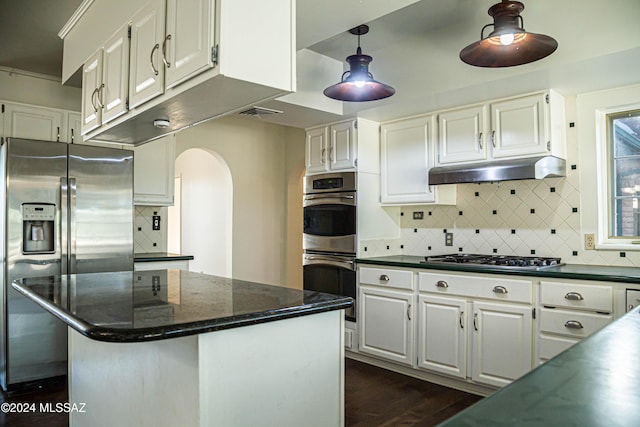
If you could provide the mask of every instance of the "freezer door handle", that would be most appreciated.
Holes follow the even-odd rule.
[[[69,201],[69,220],[68,224],[69,232],[69,274],[73,274],[77,273],[76,254],[76,213],[77,185],[76,178],[70,176],[68,179],[69,195],[68,194]]]
[[[68,181],[66,177],[61,177],[60,180],[60,240],[61,256],[61,274],[68,274],[68,256],[69,252],[68,243],[68,230],[67,226],[68,222]]]

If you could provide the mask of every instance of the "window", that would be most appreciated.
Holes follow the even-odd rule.
[[[609,201],[609,238],[640,237],[640,110],[618,112],[607,115],[607,143],[609,163],[608,168],[609,183],[608,187]]]

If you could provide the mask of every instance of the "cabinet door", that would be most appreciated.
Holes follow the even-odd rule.
[[[98,97],[102,106],[102,125],[127,112],[128,79],[129,63],[129,52],[128,25],[120,28],[105,44],[103,48],[103,61],[102,82],[101,89],[98,93]]]
[[[427,203],[436,201],[433,187],[428,184],[428,171],[433,165],[433,146],[432,139],[434,122],[433,115],[387,124],[381,126],[381,203],[399,204],[404,203]]]
[[[466,300],[456,298],[447,298],[419,295],[418,332],[418,367],[466,379],[467,369],[467,339]]]
[[[156,206],[173,205],[174,201],[175,137],[172,135],[138,146],[134,148],[134,204],[139,205],[147,205]]]
[[[483,160],[487,158],[486,130],[488,129],[487,122],[487,107],[483,105],[469,108],[446,112],[439,114],[438,122],[439,128],[438,158],[437,163],[442,165],[449,164]]]
[[[545,94],[539,94],[491,104],[492,131],[491,140],[493,147],[493,158],[499,158],[540,154],[547,154],[547,146],[548,136],[545,128],[549,113],[545,99]]]
[[[167,60],[166,77],[166,89],[170,88],[213,66],[211,59],[211,50],[213,45],[214,23],[214,7],[213,0],[167,0],[166,33],[167,40],[166,49]]]
[[[413,355],[412,339],[413,335],[412,309],[413,293],[394,290],[373,288],[366,286],[360,286],[358,300],[360,334],[359,339],[359,351],[406,365],[412,365]]]
[[[164,92],[164,78],[165,68],[163,64],[163,47],[166,51],[164,0],[153,0],[145,5],[131,20],[131,43],[129,79],[129,85],[130,109],[158,96]]]
[[[497,386],[504,386],[532,369],[532,307],[495,303],[473,302],[473,356],[472,379],[477,382]]]
[[[306,174],[319,173],[327,171],[326,158],[326,151],[328,135],[326,126],[321,128],[311,129],[306,132],[305,156],[306,158]]]
[[[82,120],[80,113],[72,112],[68,112],[67,138],[67,142],[72,143],[82,143],[83,139],[81,134]]]
[[[82,87],[82,136],[98,127],[102,124],[101,119],[102,109],[98,108],[97,99],[98,92],[102,83],[102,59],[103,51],[101,49],[85,61],[83,68]]]
[[[335,124],[330,126],[330,143],[328,159],[329,161],[329,169],[334,170],[343,170],[354,169],[356,160],[355,157],[357,152],[356,149],[356,132],[353,120],[347,122]]]
[[[46,141],[55,141],[66,142],[66,112],[59,110],[21,104],[5,103],[5,111],[3,121],[4,135],[8,137],[21,138]]]

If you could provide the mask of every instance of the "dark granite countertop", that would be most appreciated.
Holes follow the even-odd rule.
[[[514,382],[444,422],[442,426],[626,426],[640,426],[640,411],[638,407],[640,400],[640,308],[637,308]]]
[[[169,261],[173,261],[192,260],[195,258],[191,255],[187,255],[162,252],[152,252],[150,253],[134,253],[134,262],[146,262]]]
[[[358,258],[355,262],[362,264],[440,270],[460,272],[474,272],[478,273],[541,277],[598,281],[618,282],[640,284],[640,268],[632,267],[603,266],[593,265],[568,264],[560,266],[547,268],[540,270],[530,270],[508,269],[496,267],[462,264],[420,263],[426,258],[418,256],[399,255],[397,256],[389,256],[369,258]]]
[[[94,273],[21,279],[12,282],[13,287],[82,334],[92,339],[110,342],[137,342],[164,339],[239,327],[283,319],[348,308],[354,303],[351,298],[244,281],[179,270],[151,270],[102,273]]]

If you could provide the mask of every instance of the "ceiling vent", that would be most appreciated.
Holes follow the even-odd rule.
[[[267,108],[254,106],[254,107],[248,109],[240,112],[237,114],[261,118],[273,115],[281,114],[284,112],[277,110]]]

